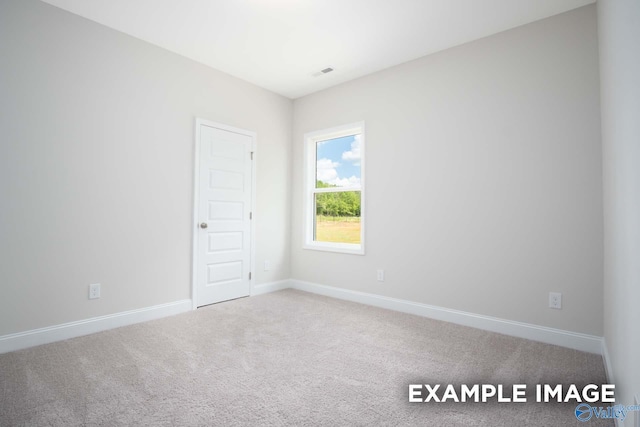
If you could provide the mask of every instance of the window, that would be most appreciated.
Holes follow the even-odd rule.
[[[310,133],[305,135],[305,181],[304,214],[305,235],[304,248],[364,255],[364,122],[358,123]]]

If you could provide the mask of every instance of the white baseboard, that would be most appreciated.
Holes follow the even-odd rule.
[[[570,348],[597,354],[602,354],[603,346],[601,337],[513,321],[430,305],[377,295],[296,280],[291,280],[291,288],[345,300],[421,316],[503,334]]]
[[[251,296],[260,295],[280,290],[292,288],[292,284],[290,280],[280,280],[282,281],[271,282],[255,285],[251,290]]]
[[[608,381],[612,379],[611,365],[606,346],[601,337],[567,331],[502,319],[373,294],[296,280],[282,280],[257,285],[250,291],[253,296],[290,288],[378,307],[407,313],[504,334],[603,355]],[[176,314],[192,310],[192,301],[188,299],[165,304],[134,310],[7,335],[0,337],[0,354],[25,348],[80,336]]]
[[[192,303],[190,299],[186,299],[164,304],[97,317],[23,332],[0,336],[0,354],[8,352],[76,337],[119,327],[169,316],[192,310]]]
[[[612,368],[611,359],[610,360],[607,344],[605,338],[602,338],[602,347],[601,354],[602,354],[605,371],[606,379],[608,383],[613,383],[614,379]]]
[[[609,356],[608,348],[606,342],[606,340],[603,336],[602,341],[602,347],[601,352],[603,360],[604,368],[605,370],[606,382],[610,384],[614,384],[614,380],[612,367],[611,360]],[[615,427],[624,427],[624,422],[617,418],[614,418],[614,423]]]

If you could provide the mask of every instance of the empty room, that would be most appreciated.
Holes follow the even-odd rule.
[[[640,0],[157,0],[0,0],[0,426],[597,426],[640,427],[640,125]]]

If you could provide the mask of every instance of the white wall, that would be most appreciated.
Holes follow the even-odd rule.
[[[588,334],[602,335],[603,230],[596,6],[588,6],[413,61],[294,101],[292,212],[292,278]],[[367,195],[366,256],[360,256],[302,250],[303,133],[361,120],[366,121]],[[549,291],[563,292],[563,310],[547,309]],[[376,283],[377,268],[386,269],[386,282]]]
[[[289,278],[289,195],[285,192],[290,176],[290,154],[292,101],[105,27],[35,0],[0,1],[0,335],[190,298],[194,124],[195,116],[258,132],[257,201],[257,265],[268,259],[274,264],[271,273],[257,272],[257,283]],[[88,301],[88,283],[102,282],[102,299]]]
[[[600,56],[604,195],[605,264],[604,311],[604,331],[617,390],[616,396],[619,404],[632,405],[634,394],[640,396],[640,332],[640,207],[640,3],[636,0],[598,0],[598,21]],[[624,425],[633,425],[630,421]]]

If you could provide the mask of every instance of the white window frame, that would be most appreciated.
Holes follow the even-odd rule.
[[[303,248],[315,250],[361,255],[365,255],[365,134],[365,126],[364,121],[304,134],[304,181],[303,188],[304,192],[303,201],[304,228],[303,233]],[[360,244],[325,242],[314,241],[315,194],[326,192],[344,192],[346,191],[360,191],[361,197],[361,208],[360,221],[361,227]],[[361,156],[360,163],[360,186],[321,188],[316,188],[316,157],[317,153],[316,148],[317,142],[351,135],[360,134],[360,152]]]

